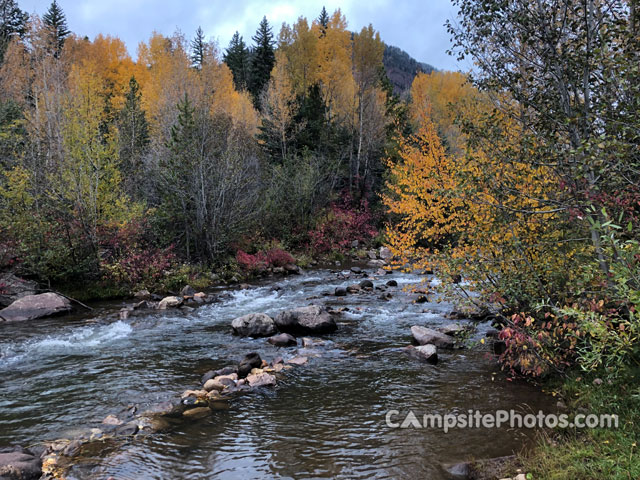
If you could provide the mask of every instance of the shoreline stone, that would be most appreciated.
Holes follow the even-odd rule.
[[[63,296],[51,292],[34,295],[27,295],[20,298],[4,309],[0,310],[0,319],[9,322],[15,322],[28,321],[68,312],[72,309],[70,301]]]

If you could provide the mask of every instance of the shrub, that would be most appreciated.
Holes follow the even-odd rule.
[[[343,194],[341,201],[332,204],[318,222],[315,229],[309,232],[310,246],[315,252],[325,254],[335,251],[344,252],[351,248],[351,244],[356,240],[360,243],[366,243],[377,236],[378,232],[372,224],[374,220],[369,208],[368,201],[364,199],[356,206],[348,194]]]
[[[252,255],[242,250],[238,250],[236,253],[236,260],[241,269],[247,273],[257,273],[263,271],[267,268],[267,261],[266,256],[262,251]]]
[[[236,252],[236,261],[245,273],[253,274],[262,272],[269,268],[276,267],[282,267],[288,264],[295,264],[296,260],[292,255],[280,248],[275,247],[265,251],[259,251],[254,254],[250,254],[240,249]]]
[[[132,289],[156,289],[160,287],[163,279],[175,263],[176,257],[173,246],[158,249],[146,236],[146,223],[142,221],[132,221],[122,226],[114,226],[102,230],[101,253],[100,265],[104,280]]]
[[[295,258],[287,252],[279,248],[273,248],[266,252],[266,261],[269,267],[282,267],[288,264],[295,264],[296,262]]]

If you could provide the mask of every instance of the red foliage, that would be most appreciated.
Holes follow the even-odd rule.
[[[293,256],[287,252],[279,248],[273,248],[265,252],[261,250],[255,254],[250,254],[240,249],[236,253],[236,260],[243,270],[247,272],[256,273],[263,271],[271,267],[282,267],[288,264],[295,264],[295,260]]]
[[[100,264],[105,278],[133,287],[140,286],[151,286],[162,279],[166,271],[172,267],[176,259],[173,249],[173,245],[162,249],[154,247],[152,243],[145,235],[147,230],[145,222],[131,222],[122,227],[106,228],[101,231],[101,246],[102,252]]]
[[[274,248],[266,252],[266,260],[268,265],[272,267],[282,267],[288,264],[295,264],[295,260],[293,256],[287,252],[278,248]]]
[[[266,256],[263,252],[259,252],[253,255],[247,253],[242,250],[238,250],[236,253],[236,259],[241,268],[246,272],[255,273],[263,271],[267,268],[266,260]]]
[[[315,229],[309,232],[310,243],[312,248],[319,253],[327,253],[331,251],[344,251],[349,249],[352,242],[357,241],[361,243],[369,241],[379,233],[372,224],[373,218],[367,200],[364,199],[356,206],[348,194],[343,194],[341,201],[337,203],[332,203],[326,214],[317,225]]]

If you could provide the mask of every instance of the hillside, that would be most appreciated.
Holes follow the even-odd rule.
[[[401,95],[408,91],[415,76],[420,71],[429,73],[436,69],[433,66],[425,63],[419,62],[413,58],[405,51],[395,46],[385,45],[383,61],[388,77],[392,84],[394,89],[394,93]]]

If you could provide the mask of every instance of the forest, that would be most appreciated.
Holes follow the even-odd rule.
[[[139,47],[135,62],[120,39],[100,34],[92,41],[70,33],[62,9],[55,1],[43,18],[25,16],[14,2],[4,2],[1,84],[2,166],[2,268],[12,267],[46,284],[59,285],[89,281],[120,289],[155,288],[184,265],[186,269],[233,267],[243,260],[261,263],[250,255],[288,250],[320,252],[339,251],[354,241],[366,242],[376,235],[372,209],[383,181],[383,158],[404,111],[385,76],[383,65],[384,44],[372,26],[352,35],[340,11],[284,26],[276,36],[265,17],[249,45],[237,33],[225,49],[207,40],[200,28],[191,40],[178,33],[169,38],[156,33]]]
[[[442,71],[417,62],[385,43],[372,25],[353,32],[340,9],[276,28],[264,17],[251,40],[236,33],[225,47],[207,39],[210,32],[155,34],[135,48],[106,33],[91,39],[74,35],[57,0],[42,17],[25,14],[15,0],[0,0],[0,269],[86,299],[126,297],[136,291],[172,292],[188,283],[195,286],[255,278],[294,262],[303,267],[365,255],[368,248],[386,246],[393,253],[393,269],[435,273],[442,281],[437,292],[455,299],[461,312],[493,320],[503,347],[497,360],[512,379],[531,378],[559,396],[575,398],[570,407],[620,413],[629,419],[640,412],[640,155],[640,7],[635,0],[452,0],[459,16],[448,24],[452,56],[474,62],[471,72]],[[638,478],[637,417],[616,431],[562,432],[547,439],[523,462],[539,478]]]

